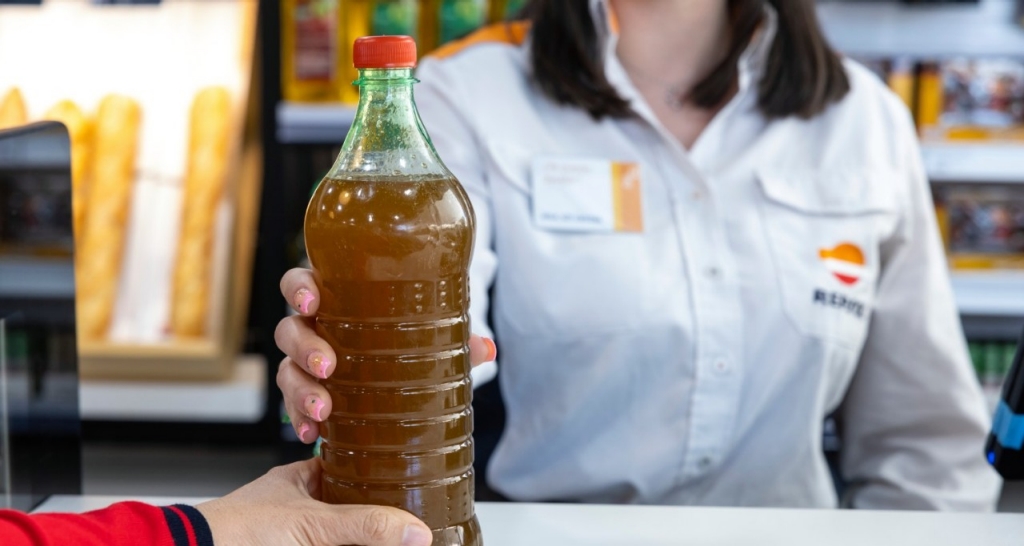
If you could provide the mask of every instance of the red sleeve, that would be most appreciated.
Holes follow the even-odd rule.
[[[212,536],[205,520],[195,508],[188,506],[157,507],[136,502],[125,502],[112,505],[107,508],[83,514],[46,514],[28,515],[14,510],[0,510],[0,542],[5,546],[61,546],[71,544],[78,546],[213,546]]]

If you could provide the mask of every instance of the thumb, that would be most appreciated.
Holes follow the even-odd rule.
[[[322,536],[324,544],[355,544],[363,546],[430,546],[432,539],[432,533],[424,523],[408,512],[391,507],[371,506],[335,505],[337,506],[326,506],[319,519],[321,528],[316,535]]]

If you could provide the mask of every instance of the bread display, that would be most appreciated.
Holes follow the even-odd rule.
[[[129,213],[137,152],[137,144],[141,119],[141,108],[135,100],[121,95],[108,95],[100,103],[96,118],[94,145],[95,158],[91,170],[91,186],[86,205],[78,263],[78,309],[81,335],[86,338],[96,339],[104,337],[110,324],[117,293]]]
[[[92,122],[72,100],[62,100],[49,109],[44,115],[44,119],[61,122],[66,126],[69,134],[71,150],[72,204],[74,233],[76,241],[80,241],[88,192],[88,169],[92,151]]]
[[[209,312],[213,265],[213,253],[216,216],[225,188],[231,123],[231,100],[229,92],[224,87],[210,87],[199,91],[192,104],[190,115],[189,142],[182,205],[182,219],[173,279],[171,306],[171,330],[174,335],[184,337],[197,337],[205,334]]]
[[[7,92],[0,101],[0,129],[8,128],[21,125],[27,123],[27,109],[20,91],[16,86]]]

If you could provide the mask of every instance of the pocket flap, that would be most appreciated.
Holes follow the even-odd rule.
[[[758,178],[761,187],[768,199],[779,204],[810,214],[835,215],[851,215],[887,212],[896,212],[896,200],[891,189],[896,185],[879,183],[879,179],[892,179],[898,175],[893,172],[856,170],[843,172],[801,171],[790,172],[772,171],[758,171]]]

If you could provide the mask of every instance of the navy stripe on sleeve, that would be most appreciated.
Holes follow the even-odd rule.
[[[167,507],[159,507],[163,513],[172,537],[174,541],[174,546],[190,546],[189,538],[184,523],[176,512]]]
[[[196,541],[196,546],[214,546],[214,544],[211,530],[205,518],[195,507],[187,505],[177,504],[173,506],[180,510],[189,520],[192,526]]]

